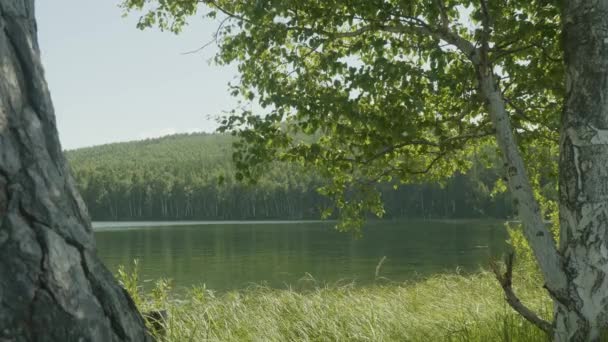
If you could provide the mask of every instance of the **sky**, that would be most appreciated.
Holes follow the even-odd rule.
[[[37,2],[36,15],[38,23],[38,34],[43,63],[57,118],[58,129],[63,150],[114,142],[134,140],[176,133],[200,131],[212,132],[217,126],[213,117],[234,107],[237,101],[228,94],[227,82],[236,81],[236,66],[223,67],[211,64],[210,60],[218,49],[213,45],[198,53],[184,54],[200,47],[210,40],[218,24],[198,17],[192,19],[188,27],[179,35],[152,29],[141,31],[135,27],[138,17],[135,13],[124,18],[116,0],[46,0]]]

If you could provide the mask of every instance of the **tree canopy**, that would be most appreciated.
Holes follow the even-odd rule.
[[[384,210],[375,183],[380,182],[408,183],[440,179],[458,170],[464,173],[471,165],[471,153],[490,140],[495,131],[479,90],[479,63],[483,62],[495,76],[495,86],[503,96],[515,135],[534,183],[538,184],[543,176],[556,174],[554,153],[538,153],[539,150],[555,152],[558,136],[559,114],[564,94],[564,75],[560,46],[560,11],[557,1],[399,1],[361,0],[339,1],[207,0],[202,2],[183,0],[125,0],[123,6],[128,10],[142,10],[139,28],[155,26],[178,33],[190,17],[197,14],[222,20],[212,38],[219,48],[215,61],[221,64],[236,63],[241,77],[239,83],[230,86],[232,94],[247,102],[258,102],[264,109],[258,112],[236,109],[222,120],[222,130],[231,131],[243,139],[235,155],[240,177],[255,178],[258,169],[272,160],[295,161],[315,168],[331,181],[322,191],[332,198],[343,219],[343,227],[358,226],[366,209],[382,216]],[[293,138],[302,133],[321,137],[309,142]]]

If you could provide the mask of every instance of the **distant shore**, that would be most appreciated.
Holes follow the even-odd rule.
[[[337,222],[336,220],[301,220],[295,219],[293,220],[280,219],[276,220],[195,220],[157,221],[92,221],[92,226],[95,231],[111,230],[129,228],[165,227],[174,226],[187,226],[210,225],[254,225],[258,224],[262,225],[275,224],[299,224],[322,223],[333,224]],[[370,223],[381,221],[394,222],[415,222],[419,221],[430,222],[453,223],[475,222],[484,221],[497,221],[515,223],[519,221],[506,219],[492,218],[456,218],[452,219],[440,218],[400,218],[396,219],[383,219],[385,220],[373,219],[369,220]]]
[[[276,224],[321,223],[331,223],[336,221],[326,220],[253,220],[249,221],[245,220],[229,220],[221,221],[217,220],[203,221],[196,220],[198,221],[93,221],[92,226],[94,230],[108,230],[120,228],[160,227],[175,226],[214,225],[223,225],[256,224]]]

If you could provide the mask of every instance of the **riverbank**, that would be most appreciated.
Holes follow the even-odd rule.
[[[505,301],[500,287],[491,272],[481,271],[473,275],[446,274],[434,276],[418,282],[396,284],[387,282],[365,287],[346,285],[316,287],[312,284],[311,289],[304,291],[280,290],[257,286],[218,295],[203,287],[194,288],[181,300],[170,299],[167,283],[160,280],[155,289],[145,295],[134,290],[138,279],[123,272],[120,277],[142,311],[163,309],[169,312],[165,335],[160,341],[373,341],[547,341],[545,335],[514,312]],[[526,305],[547,318],[551,317],[551,304],[538,279],[527,272],[514,272],[514,287],[517,294]]]

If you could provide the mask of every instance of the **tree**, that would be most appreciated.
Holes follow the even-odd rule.
[[[560,227],[559,248],[565,282],[556,298],[556,330],[561,331],[571,331],[573,339],[597,339],[598,329],[606,329],[608,280],[606,276],[608,272],[607,250],[608,246],[608,180],[606,176],[606,161],[608,157],[608,147],[606,137],[608,126],[608,103],[605,99],[608,92],[608,1],[568,1],[563,13],[564,33],[563,41],[566,70],[566,96],[560,131],[560,173],[559,177],[560,195],[559,201]],[[577,325],[577,330],[570,328]]]
[[[78,193],[60,148],[52,103],[44,76],[37,42],[33,0],[0,0],[0,62],[2,73],[0,80],[0,327],[0,340],[13,341],[150,341],[143,321],[131,299],[96,256],[92,230],[86,209]]]
[[[315,167],[332,182],[322,190],[333,199],[343,219],[341,228],[359,226],[366,209],[382,215],[381,199],[375,185],[379,181],[407,182],[438,179],[457,170],[464,171],[470,166],[467,157],[483,143],[493,139],[501,152],[504,177],[523,224],[523,231],[543,274],[545,286],[555,303],[554,323],[544,322],[519,303],[515,309],[560,341],[598,340],[608,315],[608,277],[606,199],[602,175],[605,161],[606,84],[608,1],[570,0],[562,7],[559,1],[543,0],[415,0],[409,1],[377,0],[204,0],[124,0],[125,9],[145,10],[138,27],[158,26],[178,33],[189,17],[201,10],[209,17],[220,16],[221,21],[212,41],[219,45],[218,64],[237,63],[241,77],[239,84],[230,86],[233,93],[247,101],[257,101],[265,110],[261,114],[242,109],[224,118],[222,129],[234,132],[245,141],[234,156],[244,178],[255,177],[259,167],[275,159],[297,161]],[[550,207],[540,196],[541,167],[557,174],[555,158],[537,152],[554,149],[560,143],[560,232],[559,249],[543,219]],[[308,143],[295,138],[301,133],[318,135],[318,139]]]
[[[234,166],[231,162],[231,147],[235,139],[229,134],[185,134],[141,141],[111,144],[69,151],[65,154],[81,194],[92,218],[98,220],[160,220],[169,218],[214,220],[221,219],[287,219],[318,218],[327,200],[315,191],[324,183],[315,173],[294,163],[272,163],[254,185],[245,186],[234,180]],[[390,218],[407,217],[432,217],[436,218],[473,217],[506,217],[513,214],[509,207],[502,206],[507,193],[493,194],[489,191],[499,176],[498,169],[485,167],[489,163],[477,160],[479,156],[497,159],[495,148],[488,146],[474,156],[473,168],[466,174],[458,174],[444,181],[443,187],[437,184],[411,184],[394,189],[394,183],[383,184],[379,189],[385,204],[385,216]],[[427,197],[431,205],[423,206],[419,204],[421,197]],[[174,179],[169,186],[165,184],[169,179]],[[222,173],[224,181],[218,182]],[[214,209],[221,206],[223,212]],[[171,214],[164,208],[171,208]]]

